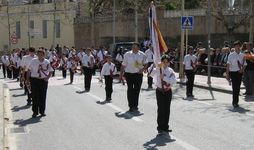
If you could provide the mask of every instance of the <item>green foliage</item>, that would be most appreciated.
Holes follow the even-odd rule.
[[[200,4],[201,0],[185,0],[185,9],[195,9],[200,7]]]
[[[168,10],[176,10],[177,9],[177,5],[173,2],[169,2],[165,3],[165,9]]]

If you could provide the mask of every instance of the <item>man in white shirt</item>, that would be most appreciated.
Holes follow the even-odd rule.
[[[232,82],[233,95],[233,99],[232,104],[234,108],[235,108],[239,107],[238,102],[239,104],[239,96],[242,79],[242,76],[244,72],[245,68],[247,64],[243,53],[240,53],[241,49],[241,42],[239,41],[235,41],[234,44],[235,51],[229,54],[227,62],[227,70],[226,68],[227,77],[226,77],[229,82]]]
[[[153,59],[153,50],[151,44],[149,46],[149,50],[148,48],[145,52],[147,58],[148,66],[149,68],[152,64],[153,65],[154,60]],[[148,89],[152,89],[153,79],[149,74],[151,73],[148,71],[148,80],[147,78],[148,82]]]
[[[25,81],[24,82],[26,83],[29,79],[27,77],[28,68],[29,68],[31,61],[35,58],[36,58],[35,52],[35,48],[31,47],[29,49],[28,48],[29,54],[22,57],[21,64],[22,73]],[[24,90],[25,90],[25,94],[27,94],[27,104],[28,106],[31,105],[32,101],[31,93],[29,85],[25,84]]]
[[[28,78],[27,82],[30,83],[31,87],[32,96],[33,104],[32,109],[33,113],[32,117],[34,118],[35,117],[40,113],[42,117],[46,116],[45,112],[46,104],[46,100],[48,84],[48,81],[52,74],[53,70],[53,69],[50,64],[50,62],[46,59],[45,58],[45,51],[40,49],[37,51],[38,58],[34,58],[31,62],[28,68],[27,78]]]
[[[1,56],[2,66],[2,67],[4,78],[6,78],[6,72],[8,65],[9,62],[8,57],[6,54],[5,52],[5,54]]]
[[[134,43],[132,47],[132,50],[126,53],[125,53],[120,75],[120,79],[122,78],[124,70],[125,72],[125,74],[124,75],[126,79],[128,88],[127,90],[127,94],[128,104],[130,109],[129,110],[130,112],[137,111],[138,111],[139,95],[143,79],[143,72],[146,70],[147,66],[147,62],[146,55],[142,52],[140,50],[139,43]]]
[[[193,88],[194,84],[195,74],[197,67],[197,58],[194,54],[193,56],[193,47],[191,46],[189,46],[188,51],[189,55],[188,53],[184,58],[184,62],[183,62],[185,73],[187,78],[186,89],[186,96],[189,97],[193,98],[194,97],[193,92]]]
[[[97,56],[98,61],[99,65],[98,63],[99,67],[99,70],[101,70],[103,65],[105,62],[106,61],[105,56],[107,55],[107,51],[101,46],[100,47],[99,51],[98,51],[96,56]]]

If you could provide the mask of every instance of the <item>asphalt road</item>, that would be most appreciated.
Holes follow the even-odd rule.
[[[181,87],[177,84],[174,88],[171,110],[170,126],[173,131],[169,136],[157,136],[156,125],[156,121],[157,109],[154,90],[146,91],[147,84],[144,80],[140,96],[139,113],[131,113],[127,112],[128,109],[126,91],[126,86],[115,83],[112,103],[105,104],[101,103],[105,98],[104,86],[94,77],[90,93],[86,93],[78,94],[77,92],[83,90],[83,77],[78,75],[75,77],[73,85],[65,85],[69,82],[68,78],[64,80],[59,77],[55,77],[50,80],[47,99],[46,117],[33,119],[31,117],[32,113],[31,108],[26,106],[26,96],[22,96],[23,90],[19,88],[18,83],[5,79],[5,82],[8,86],[10,90],[10,96],[11,110],[13,117],[13,128],[9,133],[16,138],[12,144],[19,150],[143,150],[141,149],[155,150],[159,149],[168,150],[254,150],[254,98],[247,98],[241,97],[240,108],[233,110],[231,103],[231,95],[212,91],[195,88],[194,94],[198,99],[191,100],[182,99],[185,95],[185,87]],[[16,133],[12,131],[16,129]]]

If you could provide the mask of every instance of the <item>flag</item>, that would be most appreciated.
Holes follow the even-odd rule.
[[[155,67],[161,71],[157,71],[156,77],[157,78],[153,81],[159,85],[161,85],[161,86],[164,91],[164,86],[165,84],[161,78],[160,77],[161,73],[162,75],[162,68],[159,68],[158,64],[162,63],[161,62],[161,54],[166,51],[168,50],[167,46],[163,38],[157,21],[156,10],[155,6],[153,2],[152,1],[150,6],[149,13],[149,24],[150,36],[150,40],[151,40],[154,53],[153,56],[155,65],[157,66]]]
[[[164,52],[168,50],[167,46],[164,40],[157,21],[156,10],[155,6],[153,2],[152,1],[150,6],[149,13],[149,20],[150,38],[151,42],[152,40],[152,45],[154,52],[154,61],[157,66],[160,63],[161,55]]]

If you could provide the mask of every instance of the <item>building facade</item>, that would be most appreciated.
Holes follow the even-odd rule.
[[[61,45],[74,46],[74,18],[76,17],[77,7],[77,3],[72,1],[61,0],[55,1],[42,0],[38,1],[34,1],[30,3],[26,1],[22,3],[18,3],[14,2],[7,3],[6,1],[2,1],[0,8],[0,31],[1,35],[0,44],[0,49],[3,50],[18,48],[26,48],[30,46],[37,47],[42,46],[48,48],[57,44]]]

